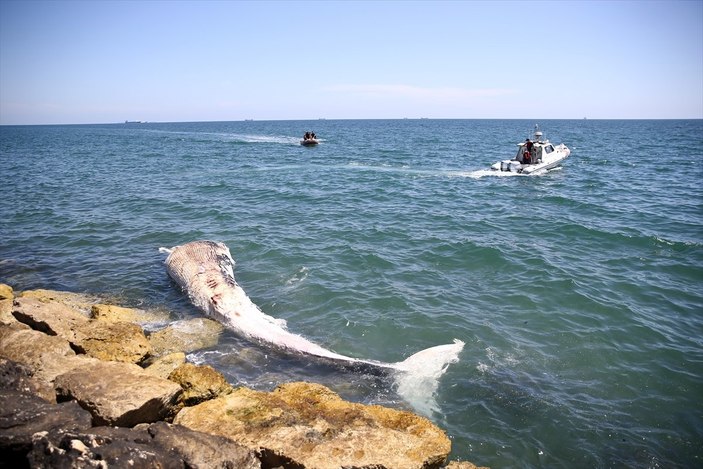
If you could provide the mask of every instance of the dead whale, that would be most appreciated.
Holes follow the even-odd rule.
[[[212,241],[194,241],[169,249],[161,248],[162,252],[168,253],[165,263],[168,274],[183,290],[194,305],[206,314],[240,335],[290,351],[323,358],[348,364],[363,364],[398,371],[397,381],[399,394],[416,394],[421,388],[432,393],[436,390],[438,380],[449,364],[458,361],[458,356],[465,344],[456,338],[453,343],[432,347],[418,352],[401,362],[391,363],[345,356],[322,347],[297,334],[289,331],[284,320],[274,318],[264,313],[249,298],[235,280],[233,270],[235,263],[226,244]]]

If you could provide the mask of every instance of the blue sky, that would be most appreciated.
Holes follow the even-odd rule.
[[[635,118],[703,118],[703,0],[644,1],[412,1],[245,2],[241,1],[64,1],[0,0],[0,124],[102,123],[129,120],[167,121],[210,121],[252,119],[385,118]]]

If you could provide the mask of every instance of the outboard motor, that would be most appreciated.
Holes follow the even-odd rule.
[[[506,161],[502,161],[501,164],[501,171],[514,172],[520,172],[520,170],[522,166],[518,161],[513,160],[510,160]]]

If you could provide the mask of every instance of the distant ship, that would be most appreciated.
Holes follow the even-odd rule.
[[[146,123],[146,121],[131,121],[127,120],[126,119],[125,124],[136,123]]]

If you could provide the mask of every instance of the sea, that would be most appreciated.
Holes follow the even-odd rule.
[[[225,242],[234,257],[236,281],[263,313],[287,321],[288,329],[340,354],[395,363],[421,350],[459,340],[466,343],[456,362],[449,365],[434,389],[418,389],[416,399],[405,399],[385,373],[342,367],[278,350],[225,330],[217,346],[188,354],[189,361],[213,366],[233,384],[268,391],[285,382],[306,381],[324,384],[347,400],[413,411],[429,418],[452,439],[450,458],[497,468],[703,468],[703,120],[323,120],[259,121],[28,126],[0,126],[0,281],[20,290],[42,288],[101,295],[125,306],[168,309],[173,322],[202,317],[166,273],[161,249],[199,240]],[[559,168],[530,176],[489,170],[492,163],[515,156],[517,144],[532,136],[536,123],[553,144],[566,143],[572,154]],[[315,131],[321,143],[311,148],[299,145],[305,131]]]

